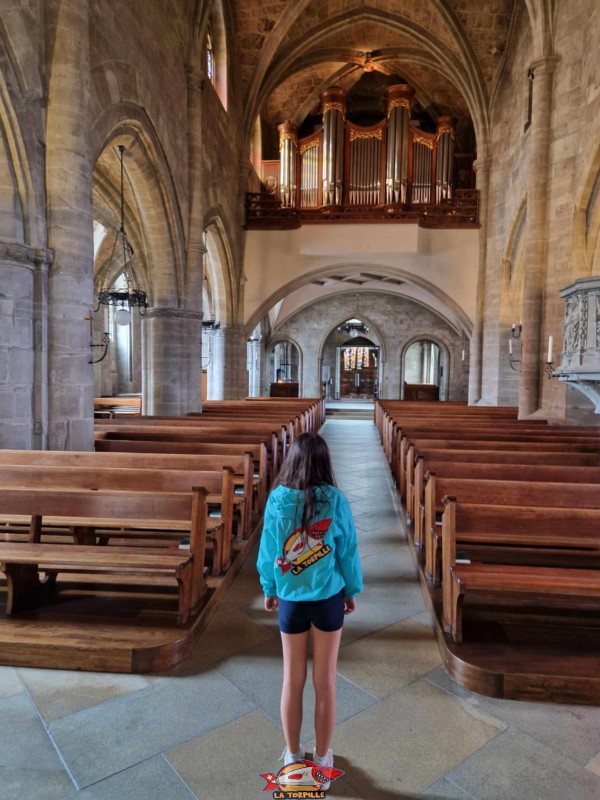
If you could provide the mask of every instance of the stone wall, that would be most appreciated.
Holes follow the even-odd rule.
[[[301,390],[304,397],[319,396],[321,366],[329,367],[333,378],[335,374],[335,347],[348,339],[347,334],[338,334],[335,329],[349,317],[359,317],[371,328],[368,337],[381,347],[382,369],[382,397],[399,399],[403,353],[414,340],[431,339],[440,345],[445,355],[445,363],[449,378],[447,400],[466,400],[468,375],[463,369],[461,358],[462,350],[467,348],[466,341],[440,317],[424,307],[407,299],[383,293],[365,292],[360,294],[360,307],[357,312],[355,296],[337,295],[315,303],[292,316],[272,333],[271,340],[289,339],[300,347],[302,354],[302,369]],[[267,352],[272,348],[266,341]]]

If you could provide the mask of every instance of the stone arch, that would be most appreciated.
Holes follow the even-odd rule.
[[[299,357],[298,369],[299,397],[303,396],[305,358],[304,350],[295,337],[285,334],[275,334],[267,339],[265,349],[267,357],[277,344],[289,342],[297,349]]]
[[[259,321],[266,315],[271,308],[295,290],[319,278],[335,275],[340,269],[346,270],[350,267],[356,267],[357,271],[366,269],[379,272],[392,278],[402,280],[427,292],[448,309],[448,314],[444,315],[440,310],[428,305],[425,301],[412,297],[406,298],[426,308],[441,318],[458,332],[463,329],[470,337],[473,327],[472,322],[462,308],[445,292],[430,282],[413,273],[403,270],[379,265],[375,263],[363,263],[354,265],[334,263],[302,275],[290,281],[271,294],[258,308],[253,311],[244,326],[248,336]],[[315,301],[311,300],[308,305]]]
[[[223,213],[220,208],[213,208],[205,216],[203,226],[206,236],[205,272],[208,274],[212,291],[213,306],[216,317],[223,327],[234,324],[236,318],[237,304],[237,294],[235,287],[231,241]]]
[[[440,394],[440,400],[447,399],[449,391],[450,377],[452,367],[450,350],[442,338],[437,334],[432,335],[428,334],[425,337],[422,333],[412,337],[405,342],[399,354],[400,362],[400,395],[402,398],[405,379],[405,365],[406,353],[411,346],[417,342],[426,340],[434,343],[440,350],[442,354],[441,366],[446,367],[443,371],[443,385],[439,386]]]
[[[502,263],[502,278],[501,317],[506,316],[502,312],[502,306],[506,312],[512,310],[507,306],[519,307],[519,314],[521,309],[524,278],[525,233],[527,216],[527,202],[524,198],[520,204],[510,232]]]
[[[573,228],[572,265],[573,278],[586,277],[600,273],[600,145],[599,145],[589,161],[584,173],[584,179],[575,206]]]
[[[368,314],[364,314],[362,310],[357,312],[357,317],[366,323],[376,334],[380,342],[379,346],[382,360],[384,363],[387,357],[386,352],[385,340],[377,323],[373,323],[372,319]],[[320,339],[317,350],[318,359],[320,360],[322,356],[324,346],[326,341],[333,332],[349,318],[347,313],[342,316],[338,317],[334,323],[329,325],[326,331]]]
[[[106,227],[113,229],[118,218],[118,201],[119,183],[115,180],[116,146],[122,143],[125,147],[124,161],[125,165],[126,225],[134,247],[143,256],[145,267],[140,277],[145,283],[154,305],[179,307],[184,305],[185,238],[178,199],[170,168],[158,136],[145,111],[132,103],[121,103],[109,107],[94,123],[92,137],[95,160],[93,184],[95,212]]]
[[[31,160],[26,138],[37,139],[38,134],[31,129],[33,125],[31,115],[27,115],[24,108],[23,93],[19,79],[18,66],[6,43],[3,27],[0,25],[0,237],[12,241],[36,244],[43,241],[44,237],[40,229],[44,215],[38,214],[38,203],[30,167]]]
[[[265,69],[262,83],[251,87],[246,122],[246,134],[250,134],[254,119],[269,93],[287,76],[297,71],[299,60],[309,64],[311,57],[303,58],[309,41],[314,46],[322,36],[328,36],[337,29],[341,30],[352,21],[370,20],[411,36],[420,44],[424,45],[436,58],[427,60],[427,65],[434,69],[442,70],[464,96],[471,113],[478,141],[484,142],[488,140],[487,92],[481,71],[469,44],[460,34],[458,25],[452,26],[452,32],[466,57],[466,65],[426,30],[409,21],[400,15],[394,15],[372,8],[357,8],[329,18],[306,34],[281,56],[273,60],[270,70]]]

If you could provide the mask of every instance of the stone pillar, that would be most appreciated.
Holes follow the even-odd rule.
[[[297,178],[296,174],[297,152],[297,126],[289,120],[278,126],[280,149],[280,173],[279,178],[281,203],[283,207],[296,207]]]
[[[488,224],[489,192],[491,158],[485,157],[475,161],[473,165],[476,171],[476,184],[479,195],[478,203],[480,228],[479,235],[479,250],[476,317],[470,344],[470,365],[468,403],[472,406],[481,400],[483,391],[482,381],[483,363],[482,359],[485,303],[486,270],[487,250]]]
[[[414,88],[406,84],[398,84],[387,88],[385,94],[387,105],[388,132],[387,139],[385,202],[389,204],[407,203],[408,164],[409,154],[409,127],[412,105],[415,92]]]
[[[210,400],[216,400],[244,399],[248,394],[247,354],[246,350],[247,340],[242,326],[222,327],[215,332],[213,340],[212,367],[210,375]]]
[[[45,410],[43,403],[45,384],[41,385],[42,395],[36,395],[38,379],[44,379],[45,375],[42,364],[38,363],[36,347],[39,343],[39,356],[43,359],[43,350],[46,340],[42,330],[36,331],[35,324],[37,307],[36,292],[38,264],[46,266],[48,253],[22,244],[1,242],[0,247],[0,448],[29,449],[38,444],[33,433],[38,412],[41,416]],[[44,417],[39,416],[39,422],[43,427]]]
[[[321,93],[323,121],[323,144],[322,167],[323,205],[342,205],[343,183],[344,133],[346,102],[346,91],[338,87],[333,87]]]
[[[548,202],[553,76],[558,61],[557,57],[547,57],[532,64],[533,82],[531,126],[529,133],[529,156],[527,190],[527,215],[525,249],[525,259],[526,267],[523,294],[523,327],[521,341],[521,371],[519,393],[519,418],[527,417],[539,409],[540,401],[540,383],[544,375],[543,355],[541,342],[544,288],[547,263],[548,227]]]
[[[189,195],[189,222],[186,249],[185,305],[188,310],[198,313],[200,324],[203,318],[202,307],[202,292],[204,276],[204,262],[206,251],[203,223],[203,213],[204,193],[202,189],[203,150],[202,135],[202,94],[205,83],[205,75],[199,68],[188,66],[186,70],[188,143]],[[190,411],[200,411],[202,406],[202,328],[199,336],[196,327],[189,325],[188,356],[187,394],[186,405]]]
[[[34,278],[33,313],[34,381],[33,386],[33,449],[46,449],[48,445],[48,272],[53,260],[53,255],[51,251],[40,248],[36,252],[36,269]]]
[[[46,152],[46,180],[48,244],[55,254],[48,281],[48,331],[49,353],[48,408],[48,446],[52,449],[92,450],[93,444],[93,374],[90,359],[88,315],[93,303],[93,228],[90,149],[89,141],[90,127],[89,103],[90,93],[89,43],[90,9],[88,0],[52,0],[47,5],[48,34],[47,51],[53,55],[49,68]]]
[[[261,340],[256,338],[250,339],[247,345],[248,372],[249,378],[249,385],[248,396],[253,397],[259,397],[261,393]]]
[[[198,373],[198,383],[201,377],[200,342],[202,333],[202,313],[176,308],[155,307],[148,310],[144,323],[144,365],[145,369],[144,384],[146,394],[144,413],[167,415],[181,415],[198,410],[194,393],[189,391],[188,375]]]

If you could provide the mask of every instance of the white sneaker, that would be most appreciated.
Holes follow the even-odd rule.
[[[301,744],[298,752],[294,754],[289,752],[286,746],[279,760],[284,762],[284,767],[297,761],[304,758],[304,749]]]
[[[318,766],[325,767],[333,767],[334,762],[332,749],[329,749],[326,754],[322,757],[317,756],[316,749],[314,747],[313,754],[313,760]],[[327,781],[322,784],[321,789],[326,792],[330,787],[331,781]]]

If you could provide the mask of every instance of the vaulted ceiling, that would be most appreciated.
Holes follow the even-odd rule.
[[[489,99],[508,39],[512,16],[524,7],[515,0],[269,0],[234,0],[240,78],[245,99],[247,131],[251,129],[259,112],[271,131],[284,120],[291,119],[298,123],[317,108],[319,92],[331,85],[339,85],[351,91],[360,83],[359,90],[364,93],[370,88],[363,78],[378,77],[371,84],[371,91],[399,82],[409,82],[415,87],[418,106],[432,116],[451,113],[465,129],[467,121],[472,120],[478,136],[486,136]]]

